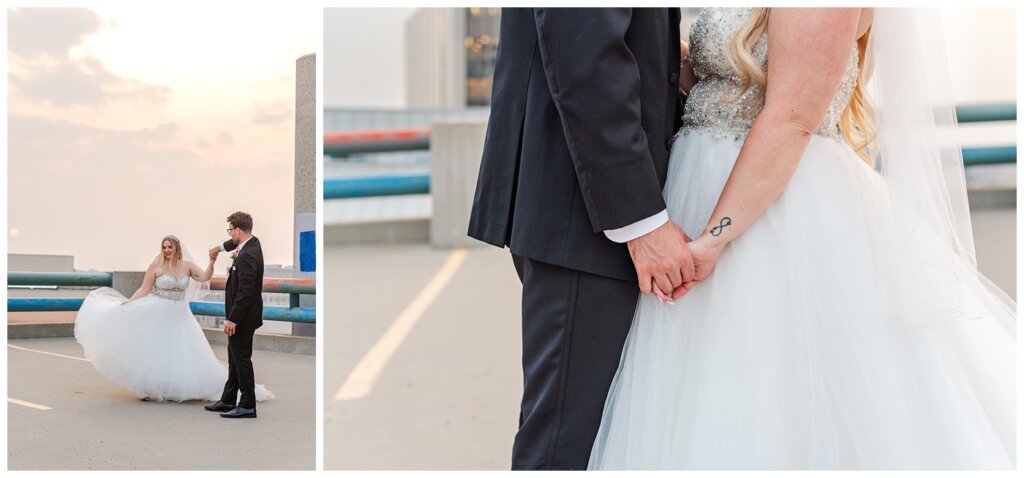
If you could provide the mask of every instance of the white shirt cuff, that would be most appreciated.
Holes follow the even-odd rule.
[[[667,210],[662,210],[661,212],[621,228],[603,231],[608,238],[613,241],[619,243],[624,243],[647,234],[662,226],[669,220]]]
[[[220,251],[223,252],[227,252],[225,248],[224,247],[223,243],[222,243],[218,245]]]

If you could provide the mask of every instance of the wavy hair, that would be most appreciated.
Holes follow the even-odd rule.
[[[858,54],[858,72],[855,85],[849,101],[838,119],[840,131],[846,140],[866,163],[873,164],[873,156],[870,151],[876,136],[876,130],[872,119],[874,115],[874,107],[864,87],[871,73],[871,64],[867,58],[868,44],[871,28],[857,40]],[[767,29],[771,8],[755,8],[752,16],[737,32],[733,38],[727,51],[728,61],[743,83],[740,92],[728,101],[734,101],[755,85],[765,87],[767,80],[767,73],[762,69],[758,60],[753,54],[753,49]]]
[[[162,249],[164,242],[170,242],[174,247],[175,251],[172,257],[172,262],[176,263],[180,263],[183,259],[183,255],[180,240],[176,237],[172,235],[169,235],[164,237],[161,241],[161,254],[157,257],[159,257],[161,262],[163,262],[163,256]]]

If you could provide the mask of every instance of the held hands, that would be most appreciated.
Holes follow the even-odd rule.
[[[701,282],[707,279],[713,271],[721,253],[728,241],[723,238],[714,236],[706,232],[695,240],[691,239],[670,220],[658,229],[627,243],[632,258],[637,271],[640,288],[644,294],[654,293],[663,303],[675,305],[675,301],[691,291]]]
[[[727,242],[709,234],[705,233],[695,240],[688,243],[693,259],[695,270],[691,280],[687,281],[674,289],[670,294],[669,303],[680,298],[692,290],[699,283],[705,280],[712,272]]]
[[[689,238],[672,221],[668,221],[657,229],[645,235],[627,242],[627,246],[635,267],[640,288],[644,294],[656,293],[664,303],[668,296],[661,291],[674,291],[686,282],[692,281],[695,273],[694,259],[688,246]]]
[[[231,336],[235,334],[236,324],[230,321],[225,321],[224,326],[224,331],[226,335],[230,337]]]
[[[211,262],[217,261],[216,260],[220,251],[219,247],[214,247],[209,250],[209,257]]]

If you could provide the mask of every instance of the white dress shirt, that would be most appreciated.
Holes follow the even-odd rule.
[[[620,228],[603,231],[608,238],[613,241],[619,243],[624,243],[640,237],[649,233],[660,227],[669,220],[667,209],[662,211],[644,219]]]

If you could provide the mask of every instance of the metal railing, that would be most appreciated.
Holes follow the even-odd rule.
[[[299,308],[299,294],[316,294],[315,279],[266,278],[263,283],[263,293],[289,293],[289,307],[264,306],[263,318],[269,320],[308,323],[316,323],[316,308]],[[54,286],[77,287],[110,287],[113,282],[113,273],[105,272],[73,272],[69,273],[39,272],[8,272],[8,286]],[[84,299],[68,298],[8,298],[8,312],[75,311],[80,309]],[[211,316],[225,316],[224,304],[212,302],[189,302],[193,314]],[[210,280],[210,290],[224,290],[226,277],[216,276]]]
[[[1016,121],[1016,103],[1000,104],[960,105],[956,107],[957,122],[961,124],[1009,121]],[[994,164],[1008,164],[1016,162],[1016,146],[995,146],[993,147],[966,147],[961,150],[965,166],[989,165]]]
[[[325,133],[323,143],[323,151],[324,155],[337,157],[368,153],[428,150],[430,146],[430,128],[404,128],[406,129],[376,130],[335,133]]]
[[[1003,104],[990,104],[960,105],[956,106],[956,115],[958,123],[974,123],[983,122],[1016,121],[1016,103],[1005,103]]]
[[[324,134],[324,153],[333,156],[378,152],[391,152],[430,148],[430,128],[417,128],[400,130],[380,130],[360,132]],[[324,199],[341,199],[430,193],[430,175],[418,175],[333,178],[324,180]],[[956,113],[958,123],[980,123],[1016,120],[1016,103],[998,104],[957,105]],[[970,166],[1016,163],[1016,146],[962,147],[964,166]]]
[[[333,199],[387,196],[397,195],[430,194],[430,176],[426,174],[417,175],[390,176],[329,179],[324,179],[324,199]]]
[[[113,273],[109,272],[8,272],[8,286],[39,286],[108,287],[112,285],[113,279]]]

